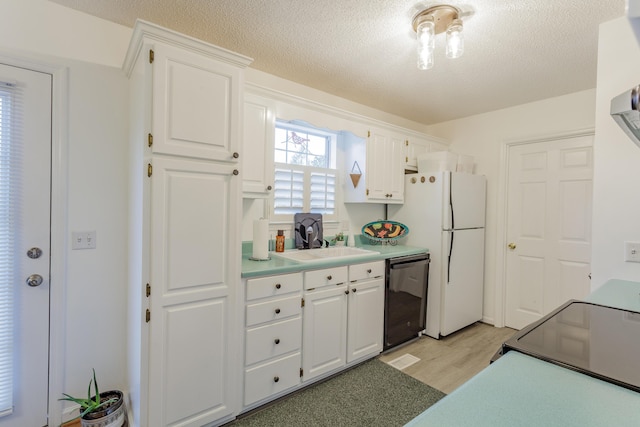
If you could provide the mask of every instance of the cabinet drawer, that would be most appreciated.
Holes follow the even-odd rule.
[[[258,401],[297,385],[300,383],[301,354],[299,352],[294,354],[245,371],[244,394],[244,405],[247,406]]]
[[[352,282],[367,279],[371,279],[377,277],[384,277],[385,271],[385,261],[376,261],[372,262],[352,265],[349,266],[349,278],[350,282]]]
[[[347,266],[340,266],[342,267],[329,268],[321,270],[308,271],[304,273],[304,286],[305,290],[331,285],[335,285],[345,283],[347,283],[348,277],[348,270]]]
[[[291,297],[250,304],[246,307],[246,325],[247,327],[256,325],[261,323],[284,319],[288,317],[299,315],[301,312],[301,295],[295,295]]]
[[[246,299],[251,300],[279,295],[283,295],[289,293],[301,291],[302,287],[302,273],[293,273],[295,274],[290,274],[257,278],[247,280]]]
[[[302,332],[302,321],[300,316],[296,318],[259,327],[248,329],[246,335],[245,364],[249,365],[294,351],[301,348]]]

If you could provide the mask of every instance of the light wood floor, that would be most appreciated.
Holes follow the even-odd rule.
[[[482,323],[478,323],[438,340],[425,336],[407,345],[391,351],[380,356],[380,360],[387,362],[391,361],[407,353],[420,359],[420,361],[404,369],[403,372],[443,392],[448,394],[489,365],[489,361],[504,341],[513,335],[516,331],[509,328],[496,328],[490,325]]]

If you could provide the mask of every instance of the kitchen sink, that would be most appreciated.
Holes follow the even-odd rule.
[[[277,257],[299,262],[313,262],[348,259],[356,258],[368,255],[380,254],[378,251],[369,250],[353,247],[334,247],[301,250],[295,249],[282,252],[270,252],[271,256]]]

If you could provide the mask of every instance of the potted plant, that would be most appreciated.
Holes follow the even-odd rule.
[[[345,243],[344,239],[345,239],[343,232],[338,232],[340,233],[336,234],[332,240],[336,247],[337,246],[344,246]]]
[[[100,393],[98,388],[98,384],[96,378],[95,369],[93,369],[93,378],[90,380],[87,394],[87,398],[77,398],[64,393],[64,398],[59,399],[73,402],[80,405],[80,415],[76,418],[80,418],[82,427],[120,427],[128,425],[126,413],[126,405],[124,404],[123,393],[118,390],[113,390]],[[92,383],[94,390],[92,396]]]

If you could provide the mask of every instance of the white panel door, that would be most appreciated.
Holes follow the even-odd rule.
[[[442,233],[442,270],[441,277],[443,277],[441,303],[440,334],[445,336],[462,328],[482,319],[484,279],[484,229],[471,229]]]
[[[50,186],[51,164],[51,75],[0,64],[0,81],[11,85],[0,84],[0,114],[16,117],[14,113],[19,114],[18,127],[11,133],[8,128],[0,127],[0,197],[19,194],[12,209],[16,216],[10,215],[10,211],[2,209],[5,203],[0,203],[0,219],[4,225],[0,228],[1,248],[8,249],[0,251],[0,280],[12,283],[12,295],[0,293],[0,304],[13,305],[13,328],[9,319],[2,319],[2,327],[9,326],[9,330],[3,329],[0,333],[0,345],[13,344],[13,355],[8,359],[4,359],[0,363],[11,361],[9,374],[13,373],[13,396],[12,409],[2,414],[4,408],[0,408],[0,427],[47,426],[49,332],[50,252]],[[7,163],[9,151],[19,154],[18,170],[9,171]],[[28,286],[26,280],[32,274],[40,275],[44,281],[38,286]],[[11,224],[16,227],[9,231],[15,231],[13,245],[7,245],[10,234],[5,234],[4,226]],[[33,259],[26,253],[32,248],[40,248],[41,254]],[[9,342],[1,343],[3,338],[8,338]]]
[[[240,331],[235,319],[240,272],[239,268],[238,223],[241,182],[239,176],[234,175],[232,166],[192,160],[181,160],[173,158],[154,158],[151,186],[151,274],[149,368],[149,425],[158,426],[176,425],[187,426],[200,426],[233,414],[235,406],[238,366],[236,362],[238,347],[235,331]]]
[[[589,292],[591,237],[592,186],[593,155],[591,135],[515,146],[509,148],[509,158],[507,232],[505,322],[507,326],[519,329],[540,318],[571,298],[584,298]]]
[[[304,297],[305,302],[303,318],[303,382],[336,369],[346,364],[347,314],[347,285],[329,287],[306,293]]]
[[[153,100],[152,117],[154,132],[152,149],[154,153],[160,153],[205,158],[226,161],[235,161],[234,153],[238,152],[238,131],[240,124],[242,108],[240,104],[240,72],[237,67],[212,60],[204,56],[166,45],[156,44],[154,48],[153,79]]]

